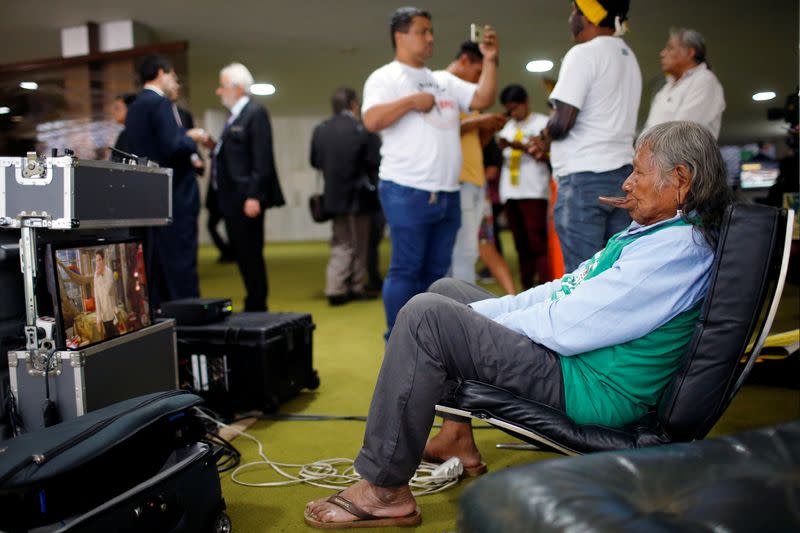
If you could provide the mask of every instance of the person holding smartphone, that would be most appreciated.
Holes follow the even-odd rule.
[[[389,338],[398,312],[405,303],[447,273],[456,236],[461,220],[458,176],[462,165],[460,138],[460,112],[488,107],[494,101],[496,86],[497,36],[490,27],[486,26],[479,48],[483,55],[482,70],[477,83],[471,83],[454,76],[438,77],[425,66],[433,52],[433,28],[430,13],[413,7],[403,7],[394,12],[390,24],[390,35],[395,54],[395,60],[373,72],[366,81],[363,92],[362,116],[365,128],[382,134],[379,195],[390,230],[392,253],[389,270],[383,285],[383,297],[387,323],[385,338]]]
[[[540,134],[549,119],[546,115],[530,112],[527,93],[521,85],[513,84],[502,89],[500,100],[510,118],[498,135],[498,145],[504,152],[499,187],[500,201],[505,204],[506,216],[518,254],[521,287],[524,291],[551,278],[547,254],[547,210],[550,193],[550,170],[544,156],[538,159],[529,153],[532,138]]]

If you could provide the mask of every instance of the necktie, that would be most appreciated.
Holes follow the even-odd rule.
[[[172,110],[178,126],[182,128],[183,126],[178,110],[177,105],[173,103],[172,106]]]
[[[234,115],[230,115],[226,121],[218,142],[213,151],[212,155],[211,178],[211,184],[215,191],[218,187],[217,176],[217,158],[222,145],[223,139],[227,131],[232,123],[234,119]]]

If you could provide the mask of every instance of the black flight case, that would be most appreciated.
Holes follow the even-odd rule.
[[[281,403],[294,397],[304,388],[315,389],[319,386],[319,377],[312,364],[313,331],[315,327],[310,314],[261,312],[234,313],[215,323],[195,326],[181,325],[177,327],[179,374],[182,388],[187,388],[205,398],[206,406],[216,411],[225,418],[232,418],[233,414],[254,410],[274,412]]]

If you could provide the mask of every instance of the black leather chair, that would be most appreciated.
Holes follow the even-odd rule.
[[[728,406],[744,381],[761,349],[775,315],[787,272],[792,226],[792,212],[754,204],[735,204],[726,211],[715,256],[710,286],[700,318],[678,370],[664,392],[659,405],[636,421],[622,428],[576,423],[563,412],[546,405],[516,396],[506,390],[481,382],[463,381],[455,390],[452,397],[437,407],[437,411],[481,419],[537,447],[571,455],[577,455],[596,451],[634,448],[704,438]],[[746,351],[752,338],[754,342],[751,352]]]
[[[660,447],[593,454],[588,456],[536,462],[517,466],[482,477],[468,486],[459,501],[457,528],[458,533],[510,533],[579,531],[600,533],[731,532],[800,532],[800,423],[796,421],[778,426],[691,443],[678,443]]]

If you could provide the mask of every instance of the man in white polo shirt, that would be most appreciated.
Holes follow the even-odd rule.
[[[669,121],[688,120],[699,123],[711,131],[715,138],[719,137],[722,115],[726,105],[723,88],[716,76],[708,67],[706,60],[706,47],[704,37],[695,30],[679,28],[670,30],[669,39],[660,54],[662,71],[667,75],[667,82],[654,97],[644,129]]]
[[[631,222],[625,210],[609,208],[598,203],[597,196],[620,196],[623,183],[632,170],[633,144],[642,85],[641,73],[634,53],[620,37],[625,32],[629,0],[574,0],[569,22],[575,44],[563,59],[557,83],[549,98],[555,110],[539,141],[535,140],[530,152],[536,157],[550,149],[551,164],[558,183],[558,195],[554,210],[555,225],[563,253],[565,270],[570,272],[600,249],[611,236],[625,228]]]
[[[459,178],[462,162],[460,142],[460,111],[485,108],[492,104],[495,96],[497,43],[495,32],[487,26],[480,47],[483,57],[482,73],[477,84],[466,82],[454,76],[436,76],[424,65],[433,52],[433,32],[430,14],[411,6],[396,10],[391,19],[390,34],[395,53],[395,60],[369,75],[364,87],[362,109],[363,123],[368,130],[382,134],[379,194],[389,227],[392,246],[391,264],[383,286],[383,296],[388,328],[386,335],[387,340],[398,312],[407,301],[447,273],[456,235],[460,225]]]

